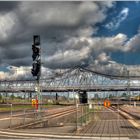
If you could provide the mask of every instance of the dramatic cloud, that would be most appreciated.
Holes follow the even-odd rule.
[[[52,66],[52,68],[60,65],[65,65],[65,67],[66,67],[72,63],[75,65],[79,65],[84,64],[82,63],[86,61],[86,62],[90,61],[91,56],[92,57],[95,59],[101,54],[106,54],[103,52],[110,52],[123,51],[125,50],[125,46],[123,46],[127,38],[126,35],[122,34],[118,34],[118,35],[110,37],[93,37],[95,38],[89,37],[76,37],[71,38],[65,42],[64,42],[61,44],[59,44],[63,50],[58,50],[54,55],[48,56],[45,58],[44,62],[46,66]]]
[[[31,2],[33,1],[28,2],[22,1],[24,2],[4,2],[6,3],[0,2],[0,65],[9,65],[17,67],[19,70],[23,67],[27,67],[27,68],[32,66],[32,50],[31,48],[33,35],[38,34],[41,36],[41,56],[44,68],[46,70],[50,71],[49,68],[56,70],[60,68],[65,69],[70,68],[76,66],[86,66],[90,65],[90,63],[109,66],[109,61],[111,61],[110,52],[120,52],[137,51],[139,43],[139,33],[130,39],[127,38],[127,35],[120,33],[113,36],[108,36],[96,37],[96,33],[98,32],[99,28],[98,24],[101,24],[106,18],[108,9],[114,6],[115,2],[109,1],[100,1],[94,2],[85,1],[77,2],[79,1],[64,2],[66,1],[58,2],[53,1]],[[107,24],[106,27],[109,29],[117,28],[123,20],[124,21],[127,17],[129,12],[129,8],[124,8],[113,21]],[[15,73],[9,76],[10,73],[6,73],[1,72],[1,77],[14,77]],[[31,76],[30,70],[28,74],[25,72],[28,78]],[[24,68],[22,71],[26,71]]]
[[[1,64],[6,63],[11,65],[20,66],[20,61],[22,66],[31,65],[32,61],[30,57],[31,57],[31,52],[32,36],[35,34],[40,34],[41,38],[42,50],[45,50],[42,57],[47,56],[48,60],[54,60],[56,56],[60,57],[60,54],[56,54],[58,50],[63,52],[63,48],[66,51],[65,49],[68,48],[67,52],[64,52],[65,57],[69,49],[72,54],[75,50],[71,50],[72,46],[64,46],[63,43],[68,45],[67,41],[72,40],[72,38],[90,37],[97,32],[98,28],[95,24],[102,22],[106,18],[106,14],[107,9],[113,6],[112,2],[47,2],[43,1],[41,2],[21,2],[15,3],[15,5],[11,2],[8,4],[2,3],[5,8],[1,8],[1,11],[4,11],[6,13],[0,12],[0,37],[1,35],[0,42],[0,49],[2,53],[2,60]],[[77,50],[76,56],[80,50]],[[87,57],[82,55],[81,57]],[[83,61],[83,58],[79,59]],[[70,60],[65,62],[71,62]],[[9,6],[6,8],[5,6]],[[50,56],[53,58],[49,58]],[[60,61],[63,59],[59,59]],[[83,47],[82,48],[84,51]],[[60,63],[62,62],[57,62]]]

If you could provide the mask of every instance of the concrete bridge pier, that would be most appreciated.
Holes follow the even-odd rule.
[[[87,91],[80,91],[78,92],[79,96],[79,101],[81,104],[84,103],[88,103],[88,100]]]

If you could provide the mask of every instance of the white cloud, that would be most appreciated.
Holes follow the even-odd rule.
[[[76,65],[81,65],[84,60],[88,59],[90,51],[91,50],[87,47],[85,47],[79,50],[75,50],[69,49],[71,50],[66,50],[63,52],[59,51],[57,52],[52,56],[44,58],[44,62],[46,62],[43,64],[49,66],[53,68],[59,67],[61,68],[62,67],[66,67],[64,68]]]
[[[110,56],[106,56],[108,55],[104,52],[100,53],[102,54],[99,54],[96,60],[98,61],[98,65],[100,62],[100,64],[104,64],[108,63],[109,59],[110,61]]]
[[[19,79],[17,80],[22,79],[30,79],[31,77],[31,67],[26,67],[22,66],[18,67],[13,66],[9,66],[6,68],[10,71],[4,73],[3,76],[4,78],[12,80],[16,80]]]
[[[16,23],[16,18],[14,13],[12,12],[10,12],[6,14],[0,14],[0,42],[2,40],[6,40],[11,34],[13,28]]]
[[[50,56],[43,56],[45,57],[45,61],[44,62],[45,66],[52,66],[52,68],[59,67],[59,64],[68,68],[71,64],[80,65],[81,65],[83,61],[87,63],[89,62],[89,64],[92,58],[94,64],[95,60],[97,64],[98,63],[106,65],[110,60],[111,62],[111,57],[108,55],[112,52],[122,52],[126,53],[131,51],[136,51],[140,50],[139,43],[140,45],[140,37],[139,33],[133,37],[128,40],[127,36],[124,34],[120,33],[116,35],[109,37],[98,37],[82,36],[69,38],[68,40],[59,44],[63,49],[55,52],[55,53]]]
[[[8,73],[1,71],[0,72],[0,80],[4,80],[8,78],[7,77],[10,75]]]
[[[107,29],[114,30],[118,28],[120,26],[121,22],[123,22],[127,17],[129,13],[129,9],[128,8],[124,8],[119,14],[117,17],[113,18],[111,22],[107,23],[105,26]]]
[[[94,28],[90,26],[84,26],[78,29],[80,30],[77,30],[77,35],[79,36],[88,37],[92,36],[92,35],[97,33],[98,28],[96,27]]]
[[[13,66],[9,66],[7,67],[8,71],[6,72],[0,71],[0,80],[21,80],[34,79],[31,73],[31,67],[27,67],[26,65],[26,67],[22,66],[18,67]],[[54,74],[52,73],[53,71],[49,69],[42,66],[41,71],[42,74],[41,74],[43,78],[50,76],[51,76]]]
[[[137,34],[131,38],[130,39],[126,44],[126,51],[131,51],[135,52],[139,50],[140,50],[140,33]]]

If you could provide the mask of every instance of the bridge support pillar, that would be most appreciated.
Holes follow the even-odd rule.
[[[31,101],[32,97],[32,92],[30,92],[29,94],[29,98]]]
[[[58,98],[58,94],[57,92],[55,96],[56,104],[59,104]]]
[[[81,93],[81,91],[77,94],[79,94],[79,102],[82,103],[88,103],[88,99],[87,92],[86,91],[82,91]]]

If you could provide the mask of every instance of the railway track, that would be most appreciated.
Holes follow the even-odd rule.
[[[118,113],[126,119],[130,119],[139,120],[140,118],[139,114],[140,112],[137,112],[137,114],[130,111],[129,108],[125,108],[121,107],[117,108],[114,106],[109,108],[114,111],[118,111]],[[133,109],[134,109],[134,108],[133,107]]]
[[[128,107],[120,107],[120,110],[128,114],[134,118],[134,119],[139,120],[140,120],[140,116],[139,113],[140,115],[140,110],[137,110],[137,109],[133,107],[134,108],[130,107],[132,108]]]
[[[82,138],[79,136],[74,136],[74,134],[73,133],[63,134],[57,135],[53,133],[46,133],[48,134],[42,133],[44,134],[40,133],[31,133],[30,131],[26,132],[22,132],[23,130],[21,129],[20,131],[20,128],[23,128],[36,125],[41,123],[45,122],[50,119],[57,119],[62,117],[65,116],[69,115],[76,112],[76,107],[74,106],[72,107],[68,107],[64,109],[64,108],[59,110],[55,110],[51,111],[48,115],[44,116],[44,118],[40,120],[38,120],[35,122],[30,123],[16,127],[15,127],[12,129],[1,129],[0,132],[0,139],[3,138],[19,138],[23,139],[40,138],[58,138],[75,139],[80,139]],[[82,139],[90,139],[90,137],[83,137]]]
[[[43,120],[38,120],[37,122],[33,122],[27,125],[20,126],[13,130],[0,130],[0,138],[20,138],[24,139],[41,138],[56,138],[75,139],[94,139],[94,137],[119,137],[121,140],[121,137],[125,138],[126,137],[132,137],[136,138],[137,135],[140,139],[139,133],[140,131],[135,127],[128,121],[131,118],[127,118],[122,115],[120,110],[117,110],[119,109],[115,107],[105,108],[103,113],[102,114],[105,118],[100,118],[104,120],[99,120],[93,121],[80,132],[78,134],[74,133],[64,134],[60,133],[60,135],[58,135],[52,132],[52,133],[34,133],[29,131],[28,133],[26,130],[26,133],[19,129],[20,128],[22,128],[35,125],[40,123],[45,122],[50,119],[56,119],[60,117],[65,116],[70,114],[75,113],[76,109],[75,107],[70,107],[72,108],[65,108],[65,110],[61,110],[61,108],[59,111],[55,110],[46,116],[45,116]],[[114,116],[119,114],[120,120],[115,120],[114,117],[108,117],[108,120],[106,119],[107,113],[109,113],[113,115]]]
[[[98,111],[94,113],[95,116],[99,116],[98,117],[94,117],[92,121],[85,127],[79,132],[79,135],[83,136],[108,137],[116,137],[114,136],[123,137],[127,137],[140,138],[140,131],[138,122],[136,122],[135,118],[134,118],[128,114],[118,108],[115,107],[105,108],[101,111],[98,112]]]
[[[36,139],[34,138],[39,139],[41,138],[41,140],[45,140],[48,139],[46,140],[53,139],[71,139],[69,140],[74,139],[85,139],[83,140],[88,139],[97,140],[96,136],[94,139],[94,137],[84,136],[81,137],[81,136],[70,134],[72,135],[68,134],[64,134],[66,133],[58,135],[54,134],[37,133],[33,133],[27,132],[28,133],[23,132],[15,131],[16,130],[12,131],[0,130],[0,139],[10,139],[8,138],[13,139]]]
[[[54,119],[58,119],[58,118],[66,116],[76,112],[76,108],[74,107],[67,107],[66,109],[54,110],[47,113],[49,114],[46,114],[40,118],[38,119],[40,120],[36,120],[33,122],[18,126],[12,128],[15,129],[26,128],[30,126],[33,126],[39,124],[44,123],[50,120]]]

